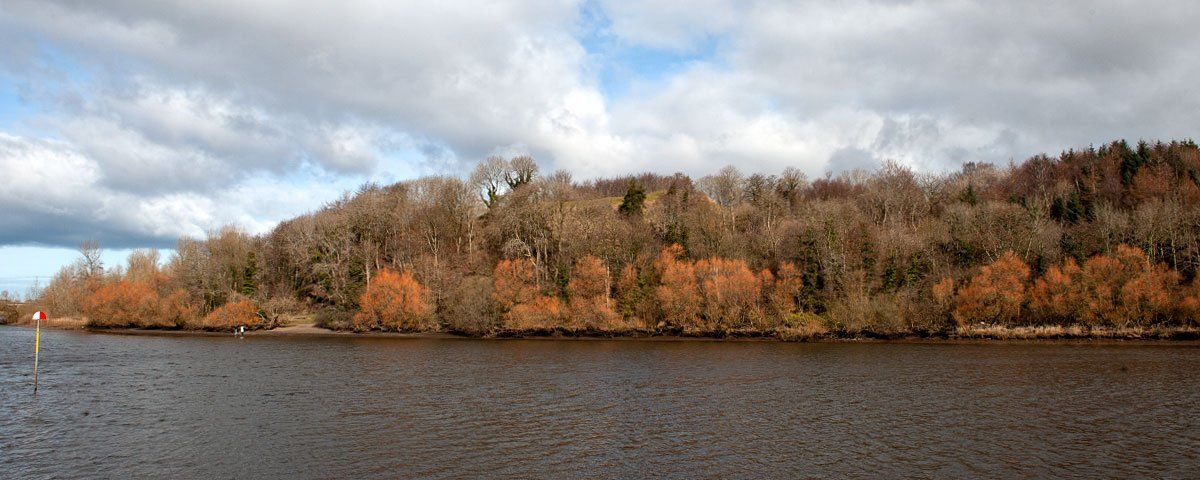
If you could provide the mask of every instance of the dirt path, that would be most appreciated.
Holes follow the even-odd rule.
[[[297,316],[289,317],[283,319],[283,325],[270,330],[264,330],[252,333],[256,335],[322,335],[339,334],[339,332],[332,330],[316,326],[313,315],[301,315]]]
[[[253,333],[259,335],[320,335],[337,334],[339,333],[329,329],[318,327],[313,323],[299,323],[297,324],[291,324],[273,329]]]

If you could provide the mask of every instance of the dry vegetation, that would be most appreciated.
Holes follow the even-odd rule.
[[[374,330],[415,332],[435,330],[436,326],[433,322],[432,307],[430,302],[428,289],[424,287],[407,271],[398,274],[388,269],[379,271],[373,282],[366,287],[360,299],[360,310],[353,318],[354,330],[365,331]]]
[[[467,179],[431,177],[384,186],[366,185],[317,211],[285,222],[260,237],[227,227],[203,240],[182,239],[170,260],[160,263],[154,251],[136,251],[126,267],[104,269],[92,244],[77,263],[63,269],[39,298],[57,315],[86,315],[94,325],[163,328],[268,328],[283,314],[313,314],[325,326],[356,331],[445,331],[476,335],[535,334],[773,336],[790,339],[829,335],[934,335],[984,337],[1169,336],[1169,332],[1195,332],[1200,313],[1200,148],[1187,141],[1131,145],[1121,142],[1003,167],[972,164],[945,175],[919,175],[897,164],[808,181],[798,170],[745,176],[732,166],[700,179],[650,174],[576,183],[566,171],[541,176],[531,157],[488,158]]]

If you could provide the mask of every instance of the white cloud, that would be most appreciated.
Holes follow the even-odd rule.
[[[715,0],[580,3],[574,0],[514,2],[102,2],[0,0],[0,72],[19,81],[42,111],[31,123],[44,134],[0,137],[0,179],[58,189],[36,204],[8,182],[0,198],[10,220],[30,224],[47,215],[58,225],[69,219],[90,232],[107,232],[129,244],[198,233],[232,220],[264,231],[273,221],[310,208],[363,180],[387,181],[418,173],[463,172],[467,164],[492,152],[532,152],[547,168],[568,168],[579,178],[642,171],[710,173],[726,163],[761,172],[797,165],[812,175],[894,159],[925,170],[951,169],[963,161],[1001,161],[1119,138],[1177,138],[1192,135],[1200,103],[1191,81],[1200,71],[1192,56],[1200,41],[1192,21],[1200,7],[1184,4],[1010,2],[1000,5],[953,1],[741,2]],[[616,98],[605,95],[594,56],[624,53],[621,71],[636,88]],[[581,7],[603,10],[603,35],[617,50],[589,53],[581,40]],[[640,65],[663,51],[675,64],[638,79]]]
[[[6,206],[21,205],[32,211],[55,215],[72,213],[74,205],[80,195],[85,195],[88,187],[97,183],[101,175],[97,164],[70,150],[65,143],[25,139],[0,133],[0,172],[5,172],[0,178],[0,195],[4,196],[0,203]]]

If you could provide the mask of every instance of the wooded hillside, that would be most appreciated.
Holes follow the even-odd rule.
[[[315,212],[280,223],[272,232],[255,237],[230,226],[204,240],[181,239],[173,256],[160,269],[156,251],[135,252],[125,267],[103,269],[91,244],[80,261],[63,269],[43,292],[41,302],[58,315],[87,315],[95,325],[217,329],[239,324],[268,327],[281,315],[315,311],[320,321],[334,328],[495,334],[570,331],[804,336],[828,332],[885,334],[942,331],[968,325],[1076,325],[1114,328],[1195,325],[1200,317],[1200,150],[1192,141],[1128,144],[1121,142],[1034,158],[1009,167],[969,163],[953,174],[923,175],[891,162],[872,172],[857,171],[811,179],[791,167],[778,175],[746,174],[731,166],[699,179],[652,173],[576,182],[567,171],[543,173],[530,157],[486,158],[468,178],[430,177],[388,185],[366,185]]]

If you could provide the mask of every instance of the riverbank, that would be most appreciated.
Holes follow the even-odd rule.
[[[1155,342],[1200,343],[1200,329],[1183,327],[1169,328],[1090,329],[1077,326],[1006,327],[988,326],[965,328],[944,332],[914,332],[883,334],[872,332],[831,332],[803,337],[790,337],[752,332],[726,332],[722,334],[700,334],[676,332],[627,332],[620,334],[596,332],[549,331],[527,332],[499,332],[487,335],[470,335],[447,332],[362,332],[331,330],[311,324],[293,324],[272,329],[247,331],[245,337],[319,337],[427,339],[543,340],[712,341],[741,342],[906,342],[935,343],[1078,342],[1096,343]],[[72,318],[42,323],[43,328],[84,331],[102,334],[144,336],[232,336],[232,332],[219,332],[199,330],[123,328],[91,328]],[[15,324],[22,327],[32,328],[33,324]]]
[[[64,330],[82,330],[87,328],[87,318],[65,317],[60,318],[51,318],[41,321],[41,327],[44,328]],[[19,321],[3,324],[15,326],[35,327],[36,321],[21,316]]]

